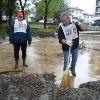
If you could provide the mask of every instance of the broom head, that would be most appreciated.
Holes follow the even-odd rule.
[[[70,70],[68,69],[67,68],[64,72],[61,82],[60,87],[64,89],[69,88],[71,87],[70,74]]]

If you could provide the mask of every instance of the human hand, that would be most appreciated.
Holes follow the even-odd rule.
[[[62,39],[62,42],[63,44],[67,44],[67,41],[64,39]]]

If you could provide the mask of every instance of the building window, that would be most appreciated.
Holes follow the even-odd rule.
[[[100,1],[97,1],[97,4],[95,5],[100,6]]]
[[[98,8],[97,7],[96,12],[100,12],[100,8]]]

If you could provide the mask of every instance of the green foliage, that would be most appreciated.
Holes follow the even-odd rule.
[[[47,16],[50,18],[52,18],[54,13],[58,10],[60,6],[63,2],[63,0],[51,0],[49,5],[48,6],[48,12]],[[46,9],[44,0],[42,0],[38,3],[37,8],[37,12],[41,15],[39,16],[43,16],[44,18],[45,14],[45,7]],[[49,0],[47,0],[47,1],[48,1]]]
[[[78,17],[74,17],[72,18],[78,20]]]
[[[37,12],[36,15],[34,19],[36,23],[37,22],[42,19],[43,19],[42,15],[41,17]]]
[[[7,34],[6,30],[4,28],[0,27],[0,36],[3,40],[4,39],[6,38]]]
[[[85,20],[83,19],[79,19],[80,24],[81,23],[85,23]]]
[[[15,10],[15,0],[2,0],[2,3],[0,3],[0,8],[2,8],[2,12],[7,12],[7,13],[11,11],[13,12],[10,13],[13,13],[14,8]]]
[[[79,19],[78,17],[74,17],[72,18],[80,22],[81,23],[85,23],[85,20],[83,19]]]
[[[71,15],[71,13],[69,12],[71,12],[68,4],[66,3],[67,4],[62,3],[59,9],[60,10],[58,10],[55,12],[53,18],[54,16],[54,21],[55,23],[59,23],[61,14],[64,13],[69,14],[67,15]]]
[[[55,37],[55,33],[57,30],[56,25],[51,25],[47,24],[47,29],[44,29],[43,24],[39,23],[30,23],[30,25],[32,32],[33,37],[43,37],[41,38],[48,37]]]
[[[55,35],[56,29],[45,29],[41,28],[43,29],[39,28],[35,28],[31,29],[32,31],[33,38],[34,37],[39,37],[43,38],[48,37],[55,37]]]

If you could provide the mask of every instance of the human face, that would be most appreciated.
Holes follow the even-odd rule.
[[[70,24],[70,17],[68,16],[63,16],[61,19],[62,22],[64,26],[66,26]]]
[[[23,21],[23,16],[18,16],[18,20],[20,21]]]

